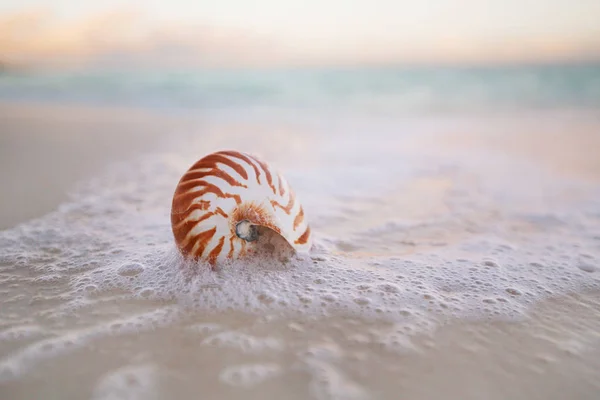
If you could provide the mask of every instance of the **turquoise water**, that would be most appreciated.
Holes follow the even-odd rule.
[[[205,70],[134,72],[6,73],[0,75],[0,99],[70,102],[167,108],[188,108],[203,109],[247,107],[274,107],[336,109],[391,113],[414,112],[433,112],[566,107],[571,108],[600,108],[600,64],[487,68],[380,68],[346,69],[257,70]]]

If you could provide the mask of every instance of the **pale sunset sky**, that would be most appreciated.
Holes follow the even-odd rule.
[[[92,2],[68,0],[3,0],[0,4],[0,61],[20,63],[48,63],[82,65],[153,65],[184,66],[207,65],[285,65],[425,63],[474,63],[600,60],[600,0],[433,0],[429,1],[377,0],[109,0]]]

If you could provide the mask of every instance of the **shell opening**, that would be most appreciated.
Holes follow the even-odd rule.
[[[254,225],[247,220],[242,220],[236,224],[235,231],[237,236],[242,239],[248,242],[252,242],[257,240],[259,236],[259,233],[256,225]]]

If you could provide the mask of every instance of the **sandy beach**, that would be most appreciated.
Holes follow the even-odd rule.
[[[196,124],[187,118],[162,115],[139,109],[101,108],[82,105],[56,105],[29,103],[24,104],[0,102],[0,117],[2,124],[0,139],[0,180],[4,188],[0,213],[0,229],[8,228],[22,221],[41,216],[52,210],[66,198],[67,193],[77,182],[102,170],[106,165],[155,148],[158,137],[168,135],[169,131],[183,130]]]
[[[198,116],[112,108],[1,103],[0,182],[3,188],[0,229],[4,229],[0,284],[3,301],[0,313],[0,399],[64,398],[179,398],[202,392],[207,398],[456,399],[596,399],[600,390],[600,290],[600,234],[593,194],[600,181],[600,119],[588,112],[473,118],[458,127],[442,122],[418,135],[385,137],[389,146],[399,146],[425,165],[406,180],[388,184],[379,204],[348,189],[326,198],[329,182],[323,175],[361,166],[368,170],[370,161],[386,155],[384,147],[359,138],[343,141],[276,121],[265,131],[259,122],[207,122]],[[189,302],[216,296],[209,315],[204,310],[182,313],[180,300],[129,295],[152,285],[151,269],[161,266],[163,253],[151,253],[157,248],[171,249],[167,218],[172,183],[198,151],[240,144],[272,156],[289,173],[313,214],[315,230],[325,250],[310,262],[323,268],[297,279],[314,294],[320,290],[344,301],[344,282],[358,282],[378,266],[389,268],[399,262],[411,283],[395,280],[392,291],[423,285],[433,291],[417,291],[404,312],[403,300],[375,300],[376,289],[360,289],[367,300],[350,299],[351,307],[328,308],[327,300],[309,303],[321,311],[294,316],[295,294],[271,293],[294,272],[284,271],[281,279],[262,271],[253,286],[227,286],[226,280],[243,282],[253,277],[226,270],[220,290],[202,289]],[[158,150],[170,135],[188,131],[178,154],[177,146],[152,160],[123,166],[133,178],[112,172],[69,201],[73,185],[105,173],[106,167]],[[481,305],[474,307],[466,300],[452,313],[452,296],[470,292],[451,273],[462,264],[472,263],[470,280],[482,279]],[[485,187],[521,179],[522,188],[546,181],[550,182],[522,201],[480,194],[497,193]],[[145,264],[139,283],[104,284],[97,279],[114,277],[121,263]],[[541,279],[522,290],[500,288],[502,296],[485,291],[502,279],[512,285],[519,280],[518,268],[530,268],[536,263],[542,265],[521,280]],[[543,254],[559,247],[561,236],[584,230],[586,243],[562,251],[574,258]],[[592,206],[573,223],[557,218],[580,204]],[[272,291],[256,308],[243,308],[256,288]],[[436,278],[435,266],[448,265],[451,278],[438,287]],[[349,159],[331,157],[327,149],[343,142]],[[531,165],[531,176],[516,176],[505,168]],[[364,284],[371,287],[394,276],[383,272]],[[428,168],[427,159],[462,160]],[[286,129],[287,136],[270,140],[268,134]],[[556,263],[556,271],[569,270],[567,275],[550,276]],[[66,202],[66,210],[47,216]],[[554,190],[554,180],[568,182]],[[399,219],[407,225],[398,227],[390,223]],[[311,157],[311,166],[297,167]],[[480,240],[484,247],[468,250]],[[147,181],[127,183],[136,176]],[[368,180],[377,191],[377,180]],[[430,254],[422,262],[418,254]]]

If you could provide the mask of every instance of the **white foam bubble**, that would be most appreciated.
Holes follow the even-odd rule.
[[[272,363],[265,363],[261,364],[256,364],[236,365],[226,368],[220,373],[219,377],[221,381],[228,385],[239,387],[253,387],[269,379],[275,378],[283,372],[281,367],[279,365]]]
[[[120,400],[124,399],[133,400],[149,400],[161,398],[158,385],[157,370],[155,366],[151,365],[130,365],[105,374],[96,385],[93,391],[92,400]]]
[[[221,325],[213,323],[200,323],[189,326],[187,329],[192,332],[195,332],[201,334],[214,333],[223,330],[223,328]]]
[[[0,342],[7,341],[14,341],[28,339],[37,337],[49,334],[46,330],[41,327],[37,325],[22,325],[20,326],[14,326],[10,328],[0,331]]]
[[[352,399],[354,400],[370,398],[368,391],[357,383],[349,379],[337,368],[326,362],[314,359],[306,359],[306,368],[312,377],[310,384],[310,391],[313,396],[318,399]]]
[[[283,349],[284,345],[279,339],[268,337],[259,338],[243,333],[231,331],[226,331],[209,336],[202,341],[202,345],[237,349],[243,352],[250,353],[259,353],[267,351],[279,351]]]

